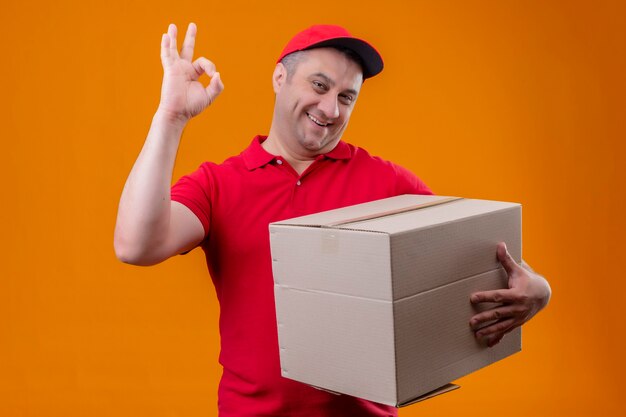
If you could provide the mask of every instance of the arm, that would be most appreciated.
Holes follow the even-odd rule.
[[[197,245],[204,237],[203,226],[192,212],[182,204],[170,201],[170,189],[175,158],[184,127],[190,119],[200,113],[211,104],[223,89],[223,85],[213,63],[203,57],[192,62],[196,30],[196,26],[192,23],[188,28],[180,55],[176,46],[176,25],[170,25],[167,34],[162,35],[161,48],[161,59],[164,73],[159,107],[153,118],[147,138],[126,182],[120,200],[114,238],[115,254],[121,261],[138,265],[148,265],[155,264]],[[205,73],[212,78],[206,89],[197,79]]]
[[[508,252],[504,243],[499,243],[497,250],[497,256],[509,276],[509,288],[507,289],[478,292],[471,295],[470,301],[475,304],[488,302],[501,304],[496,307],[477,314],[471,318],[470,325],[475,332],[477,338],[485,340],[490,347],[498,344],[504,335],[529,320],[549,303],[551,295],[551,289],[546,279],[537,274],[523,261],[521,266],[517,264]],[[486,325],[485,324],[492,321],[496,322]]]

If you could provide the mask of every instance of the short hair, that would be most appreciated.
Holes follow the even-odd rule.
[[[298,65],[302,59],[303,53],[308,50],[304,50],[302,51],[297,51],[287,55],[280,61],[286,69],[287,75],[288,82],[292,77]],[[330,48],[337,50],[349,59],[359,65],[360,69],[364,74],[364,65],[362,60],[359,55],[349,48],[341,46],[330,46]]]

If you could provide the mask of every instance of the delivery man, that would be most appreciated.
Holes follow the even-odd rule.
[[[274,221],[403,194],[431,194],[430,189],[410,171],[340,140],[366,80],[383,71],[383,60],[374,47],[338,26],[317,25],[298,33],[287,43],[279,57],[272,76],[275,102],[271,127],[267,136],[255,136],[245,150],[220,164],[207,162],[171,187],[173,167],[184,127],[191,118],[198,115],[215,101],[224,88],[220,74],[213,63],[204,57],[193,59],[196,26],[190,23],[180,52],[177,47],[177,28],[171,24],[161,40],[161,56],[164,72],[160,102],[144,145],[127,180],[120,201],[114,241],[116,254],[123,262],[139,265],[151,265],[199,246],[203,248],[220,305],[221,363],[223,367],[218,404],[220,416],[397,416],[395,408],[344,395],[335,395],[281,377],[274,303],[268,224]],[[475,315],[469,324],[480,338],[492,347],[509,331],[527,321],[548,303],[550,292],[548,282],[528,268],[517,265],[501,243],[496,254],[509,275],[509,288],[472,294],[471,303],[496,302],[499,306]],[[204,73],[211,81],[206,86],[198,81]],[[219,141],[231,138],[216,137],[209,140]]]

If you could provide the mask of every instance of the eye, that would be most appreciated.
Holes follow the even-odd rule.
[[[354,97],[351,95],[345,94],[339,95],[341,102],[347,105],[351,104],[354,100]]]
[[[312,83],[315,89],[321,91],[325,92],[328,89],[326,85],[320,81],[314,80]]]

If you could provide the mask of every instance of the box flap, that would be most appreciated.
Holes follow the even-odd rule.
[[[501,267],[496,255],[498,242],[506,242],[509,252],[517,262],[521,262],[521,208],[520,204],[463,199],[455,202],[386,218],[382,218],[369,221],[371,230],[384,229],[391,242],[392,283],[393,299],[397,300],[445,285],[458,280],[488,271],[492,271]]]
[[[284,225],[270,228],[270,238],[274,283],[280,286],[320,292],[327,292],[387,301],[392,301],[392,283],[389,238],[387,234],[329,228],[292,226]]]
[[[322,212],[272,223],[272,225],[283,225],[317,227],[329,227],[348,228],[352,229],[354,227],[347,227],[348,224],[370,219],[388,216],[394,214],[415,210],[460,199],[460,197],[439,196],[425,195],[403,195],[394,197]],[[360,228],[359,230],[368,230]]]
[[[461,386],[452,383],[448,383],[448,384],[422,395],[415,398],[398,404],[397,407],[402,407],[426,400],[445,393],[450,392],[459,388]]]
[[[449,383],[445,385],[429,392],[407,401],[399,403],[395,406],[399,408],[403,407],[417,403],[443,394],[456,390],[460,388],[460,386],[452,383]],[[314,388],[337,396],[342,395],[341,393],[323,388],[313,385],[309,385]]]

